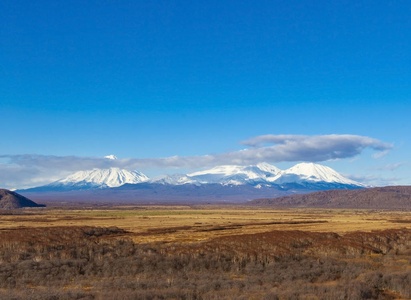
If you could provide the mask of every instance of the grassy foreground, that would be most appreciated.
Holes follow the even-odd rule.
[[[411,215],[400,211],[275,209],[219,206],[192,207],[188,206],[168,207],[138,206],[101,208],[85,207],[78,209],[32,209],[1,213],[0,218],[0,299],[374,299],[411,299]]]

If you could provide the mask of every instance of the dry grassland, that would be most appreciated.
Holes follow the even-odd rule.
[[[255,208],[228,206],[120,206],[122,207],[69,209],[25,209],[17,215],[0,215],[0,229],[64,226],[91,226],[104,227],[115,226],[132,233],[134,243],[142,243],[162,241],[167,242],[198,242],[221,236],[226,236],[236,234],[246,234],[266,232],[274,230],[298,230],[316,232],[334,232],[340,234],[356,231],[366,231],[405,228],[411,228],[411,213],[404,211],[329,209],[283,209]]]
[[[47,208],[0,212],[0,299],[30,300],[80,299],[84,300],[145,299],[282,299],[411,299],[411,216],[409,212],[372,210],[286,209],[253,208],[234,206],[120,206],[119,207]]]

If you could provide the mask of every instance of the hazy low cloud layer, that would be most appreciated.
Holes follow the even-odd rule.
[[[401,163],[392,164],[388,164],[384,166],[379,166],[371,168],[371,170],[375,170],[384,171],[384,170],[393,171],[403,166],[408,164],[408,162],[399,162]]]
[[[364,176],[358,175],[350,175],[349,178],[353,180],[357,181],[372,187],[373,186],[382,186],[395,185],[399,185],[399,182],[403,179],[396,176],[390,176],[386,177],[379,174],[370,174],[368,175],[362,175]]]
[[[151,168],[168,169],[176,168],[195,169],[224,164],[235,164],[242,165],[263,162],[275,163],[280,162],[291,162],[295,161],[318,162],[337,159],[351,158],[360,154],[364,149],[369,148],[381,153],[391,150],[393,145],[368,137],[353,135],[325,135],[315,136],[293,135],[262,135],[240,142],[248,148],[242,150],[213,155],[191,156],[184,157],[176,156],[161,158],[141,158],[113,159],[91,157],[30,155],[0,155],[0,183],[2,187],[23,187],[38,185],[53,181],[66,174],[81,170],[86,170],[94,168],[103,168],[116,167],[128,169],[147,169]]]

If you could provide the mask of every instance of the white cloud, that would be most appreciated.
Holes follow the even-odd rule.
[[[371,168],[371,170],[380,170],[385,171],[383,170],[393,171],[404,165],[406,165],[409,163],[407,162],[399,162],[401,163],[392,164],[388,164],[384,166],[379,166]]]
[[[373,158],[378,159],[385,157],[389,152],[389,150],[387,150],[373,154]]]
[[[388,186],[399,185],[402,179],[402,178],[396,176],[386,177],[379,175],[353,175],[349,176],[346,176],[351,179],[365,184],[369,186]]]

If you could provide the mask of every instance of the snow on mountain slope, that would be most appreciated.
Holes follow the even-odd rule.
[[[282,170],[270,164],[263,162],[265,163],[260,163],[255,166],[256,167],[260,170],[267,173],[268,174],[279,174]]]
[[[104,156],[104,158],[112,160],[117,160],[118,158],[114,155],[106,155],[108,156]]]
[[[300,163],[282,172],[272,181],[277,184],[291,183],[314,182],[318,182],[335,183],[347,185],[364,186],[360,183],[349,179],[343,176],[331,168],[326,166],[321,165],[312,163]]]
[[[247,166],[228,165],[218,166],[208,170],[192,173],[187,175],[188,177],[197,180],[200,184],[213,183],[218,183],[226,185],[240,185],[244,184],[261,185],[281,185],[287,183],[293,183],[302,184],[306,183],[313,184],[323,184],[327,183],[335,185],[366,187],[358,182],[348,179],[329,167],[312,163],[300,163],[286,170],[281,170],[267,163],[260,164]]]
[[[179,174],[174,174],[170,175],[161,175],[153,178],[148,181],[151,183],[155,183],[173,185],[193,184],[198,184],[198,182],[194,179],[189,178],[187,175]]]
[[[136,171],[128,171],[123,169],[115,168],[108,169],[95,169],[87,171],[80,171],[73,174],[65,178],[49,184],[54,186],[59,185],[66,185],[87,184],[92,186],[101,187],[117,187],[127,183],[135,184],[147,181],[148,177],[144,174],[140,172]]]
[[[200,183],[214,183],[238,185],[252,183],[265,182],[268,178],[272,178],[278,175],[281,171],[281,170],[269,164],[265,163],[263,163],[256,165],[244,166],[232,165],[226,165],[218,166],[208,170],[196,172],[187,175],[189,178],[194,179]]]

